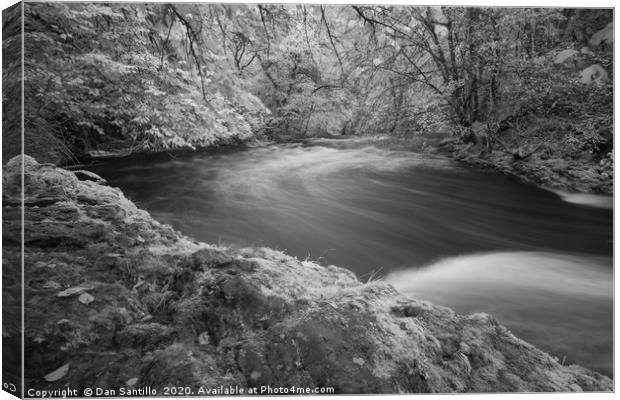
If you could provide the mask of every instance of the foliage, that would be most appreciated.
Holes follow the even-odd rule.
[[[576,70],[568,72],[553,63],[553,56],[563,49],[587,47],[590,37],[612,20],[610,10],[438,7],[356,6],[350,7],[261,5],[257,6],[229,6],[232,14],[229,41],[237,46],[242,36],[245,59],[242,73],[252,79],[251,89],[273,111],[272,128],[275,133],[301,136],[348,133],[383,133],[410,135],[469,126],[476,123],[500,121],[520,111],[521,105],[530,103],[539,90],[557,82],[556,95],[578,95],[579,90],[590,90],[575,83]],[[613,56],[609,44],[586,50],[588,55],[581,65],[598,63],[611,73]],[[600,110],[610,116],[610,103]]]
[[[13,152],[21,147],[21,122],[22,118],[21,101],[22,95],[21,88],[22,78],[21,61],[22,57],[21,50],[22,45],[21,36],[21,9],[20,5],[15,5],[2,11],[2,22],[3,26],[2,35],[2,51],[3,55],[2,68],[2,105],[3,111],[2,116],[3,136],[3,157],[6,161],[17,153]]]
[[[531,131],[533,137],[542,137],[545,131],[552,140],[574,144],[570,151],[603,154],[608,150],[606,132],[611,130],[611,88],[609,84],[584,85],[578,81],[579,71],[591,65],[613,78],[613,55],[609,32],[613,27],[611,10],[544,8],[477,8],[455,7],[185,4],[52,4],[30,3],[26,5],[26,131],[36,147],[44,147],[34,138],[52,137],[54,152],[66,155],[97,149],[130,148],[136,150],[158,150],[199,147],[244,140],[264,131],[280,138],[349,134],[386,134],[408,136],[450,131],[463,132],[485,123],[499,129],[490,133],[501,139],[508,128]],[[554,61],[562,50],[566,56]]]
[[[105,4],[101,3],[63,4],[27,3],[25,11],[26,137],[35,137],[52,132],[60,141],[60,145],[52,151],[66,155],[80,154],[93,149],[129,148],[135,150],[159,150],[204,147],[223,142],[248,140],[261,125],[261,114],[266,111],[259,100],[243,89],[243,83],[217,59],[222,56],[209,49],[207,38],[195,38],[191,23],[204,18],[190,6]],[[201,52],[196,54],[191,40],[201,42]],[[27,149],[27,153],[36,154],[37,148]],[[214,63],[207,66],[205,60],[208,56]]]
[[[578,71],[588,65],[598,63],[611,67],[606,50],[594,52],[578,52],[570,60],[559,65],[553,62],[561,48],[522,62],[518,73],[505,83],[503,96],[512,102],[505,101],[499,105],[491,121],[495,123],[495,129],[490,132],[498,138],[514,147],[540,144],[540,154],[545,157],[593,158],[598,159],[605,156],[613,147],[613,85],[608,82],[583,84],[579,79]]]

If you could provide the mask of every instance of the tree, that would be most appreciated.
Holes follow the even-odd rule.
[[[244,88],[244,82],[228,68],[213,31],[203,28],[210,25],[212,14],[208,10],[195,5],[145,5],[57,3],[53,4],[29,3],[25,5],[25,92],[27,152],[44,160],[57,161],[84,156],[89,150],[100,149],[164,150],[178,148],[206,147],[218,143],[249,139],[260,126],[265,109],[261,102]],[[43,151],[37,138],[54,137],[54,146]]]

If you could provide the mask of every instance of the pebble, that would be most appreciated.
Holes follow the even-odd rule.
[[[365,362],[362,358],[356,357],[354,357],[352,361],[353,363],[357,365],[362,366],[366,363]]]
[[[94,296],[88,293],[83,293],[78,297],[78,301],[82,303],[83,304],[87,305],[91,303],[95,300]]]

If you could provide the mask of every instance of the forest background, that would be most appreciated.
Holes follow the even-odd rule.
[[[397,138],[448,137],[480,159],[494,153],[511,156],[513,162],[531,157],[572,161],[595,166],[603,178],[613,179],[613,11],[609,9],[428,7],[414,6],[181,4],[25,3],[25,48],[25,152],[44,162],[69,165],[82,162],[98,152],[140,152],[206,148],[226,144],[237,144],[260,138],[292,140],[309,137],[343,135],[389,135]],[[5,131],[4,161],[20,152],[20,60],[9,55],[18,53],[21,46],[19,8],[12,9],[3,19],[3,124]]]

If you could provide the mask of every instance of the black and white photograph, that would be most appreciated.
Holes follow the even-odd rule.
[[[611,398],[614,389],[614,3],[576,5],[373,3],[280,3],[24,1],[2,4],[2,378],[3,398],[223,397],[376,395],[589,392]]]

